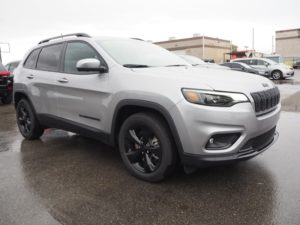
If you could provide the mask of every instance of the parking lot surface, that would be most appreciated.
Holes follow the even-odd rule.
[[[182,170],[178,170],[173,176],[161,183],[153,184],[141,181],[129,175],[122,162],[117,149],[110,148],[100,142],[67,132],[51,129],[46,130],[40,141],[25,141],[19,133],[16,125],[13,105],[8,106],[0,105],[0,225],[17,225],[70,224],[74,225],[93,224],[273,224],[300,224],[300,71],[297,70],[294,78],[276,82],[281,92],[282,98],[282,111],[280,120],[277,128],[280,134],[278,141],[268,150],[252,160],[231,165],[202,169],[187,176]]]

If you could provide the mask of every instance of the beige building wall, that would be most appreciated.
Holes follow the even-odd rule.
[[[291,29],[293,30],[288,30],[276,31],[276,53],[284,57],[300,57],[300,29]]]
[[[192,55],[198,57],[202,59],[214,59],[216,63],[220,63],[224,61],[224,57],[225,53],[229,53],[231,50],[231,43],[230,41],[221,39],[208,37],[204,37],[204,48],[203,47],[203,37],[201,36],[199,37],[195,37],[182,39],[178,39],[166,41],[159,42],[155,43],[171,51],[177,52],[179,54],[185,54]],[[229,58],[228,55],[226,59]],[[204,49],[204,53],[203,54],[203,49]]]

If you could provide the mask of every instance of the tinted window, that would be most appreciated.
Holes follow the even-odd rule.
[[[231,64],[229,63],[224,63],[220,65],[224,66],[229,67],[231,68]]]
[[[257,65],[268,65],[270,64],[262,60],[257,60]]]
[[[36,62],[40,49],[38,49],[34,50],[33,52],[31,52],[26,61],[24,65],[24,67],[31,69],[34,69],[36,64]]]
[[[41,70],[52,71],[59,71],[59,67],[60,61],[61,52],[63,45],[64,44],[60,44],[51,46],[47,47],[44,47],[41,52],[38,59],[37,65],[37,69]]]
[[[232,64],[232,68],[239,69],[243,68],[242,67],[240,64],[234,63]]]
[[[65,55],[64,68],[64,72],[69,73],[79,73],[76,67],[77,62],[82,59],[93,58],[100,59],[97,52],[90,46],[87,44],[80,42],[70,42],[72,43],[68,43]]]
[[[257,65],[257,60],[247,60],[250,62],[246,64],[253,65]]]

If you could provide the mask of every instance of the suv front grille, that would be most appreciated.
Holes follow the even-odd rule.
[[[278,87],[274,87],[274,88],[264,91],[251,93],[252,98],[253,97],[255,105],[255,110],[257,113],[263,111],[270,109],[274,107],[279,103],[280,99],[280,93]]]

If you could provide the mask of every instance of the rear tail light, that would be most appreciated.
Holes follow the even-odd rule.
[[[3,72],[0,72],[0,76],[10,76],[10,72],[5,72],[7,71]]]

